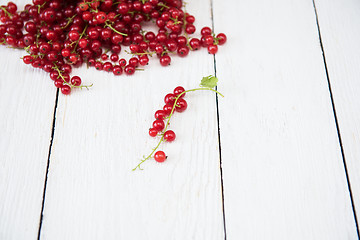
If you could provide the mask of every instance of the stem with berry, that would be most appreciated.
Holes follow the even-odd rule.
[[[151,153],[145,157],[143,155],[143,159],[137,164],[135,168],[131,169],[134,171],[138,169],[143,170],[141,167],[142,164],[153,157],[158,157],[154,155],[160,152],[156,152],[157,150],[163,142],[167,140],[165,136],[165,134],[167,131],[171,118],[172,117],[174,112],[177,107],[181,107],[178,104],[178,100],[183,97],[186,93],[191,92],[202,90],[212,91],[221,96],[224,97],[221,93],[214,89],[217,85],[218,79],[211,75],[210,76],[204,77],[201,82],[200,87],[201,88],[196,88],[184,91],[183,91],[176,96],[170,113],[168,117],[167,116],[167,121],[164,128],[161,133],[161,137],[157,145],[153,148]],[[166,159],[161,158],[162,160],[161,162],[165,160]],[[163,152],[161,150],[161,156]]]

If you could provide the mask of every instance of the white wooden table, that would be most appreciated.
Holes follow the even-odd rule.
[[[154,59],[146,70],[131,76],[116,76],[84,67],[74,70],[88,83],[94,84],[91,90],[74,91],[69,97],[58,93],[46,72],[24,65],[19,59],[25,52],[0,46],[0,239],[135,239],[228,240],[247,239],[359,239],[360,189],[360,1],[356,0],[211,0],[194,0],[188,2],[187,9],[197,17],[196,26],[213,25],[216,32],[226,32],[229,40],[214,58],[204,50],[191,54],[185,59],[174,57],[171,67],[163,68]],[[162,106],[163,95],[182,84],[187,89],[196,87],[203,76],[216,73],[219,80],[218,90],[226,96],[217,100],[215,94],[208,92],[189,93],[186,98],[189,105],[185,113],[174,116],[170,127],[177,133],[176,142],[162,145],[170,159],[161,165],[152,161],[144,164],[145,171],[131,171],[143,154],[147,154],[156,143],[147,133],[156,109]],[[17,0],[22,8],[28,1]]]

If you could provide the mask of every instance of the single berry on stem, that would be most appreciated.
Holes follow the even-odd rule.
[[[152,128],[150,128],[149,131],[149,135],[152,137],[156,137],[158,133],[158,131],[156,129]]]
[[[155,120],[153,123],[153,128],[158,131],[162,131],[165,127],[165,125],[163,121],[164,120]]]
[[[163,151],[157,151],[154,156],[154,159],[158,162],[164,162],[167,158],[167,157]]]
[[[167,130],[164,134],[164,138],[167,142],[171,142],[175,140],[176,136],[175,132],[174,132],[171,130]]]
[[[175,108],[176,111],[178,112],[182,112],[186,110],[187,108],[187,103],[183,98],[179,98],[176,103]]]

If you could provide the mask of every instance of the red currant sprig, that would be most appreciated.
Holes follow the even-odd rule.
[[[148,156],[143,156],[143,158],[136,167],[131,170],[135,171],[137,169],[142,170],[141,165],[146,161],[153,157],[158,162],[164,162],[167,157],[163,151],[157,151],[161,144],[161,143],[165,141],[170,142],[174,141],[176,137],[175,132],[168,130],[171,118],[173,115],[174,111],[181,112],[185,111],[187,108],[187,102],[183,98],[186,93],[201,90],[205,90],[212,91],[218,94],[223,97],[225,97],[213,88],[217,85],[218,79],[212,75],[205,77],[201,80],[200,88],[198,88],[187,90],[180,86],[174,89],[174,93],[170,93],[166,95],[164,100],[166,104],[164,107],[164,110],[160,110],[156,111],[155,116],[156,119],[153,123],[153,127],[149,131],[149,135],[152,137],[161,136],[160,140],[156,146]],[[171,111],[167,106],[171,105]],[[164,122],[165,119],[167,119],[166,124]]]

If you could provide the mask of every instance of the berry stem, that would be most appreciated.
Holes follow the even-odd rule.
[[[137,170],[135,169],[144,170],[141,168],[141,164],[150,159],[159,147],[164,140],[164,134],[167,130],[168,126],[169,126],[171,117],[172,117],[176,106],[177,106],[177,102],[180,97],[184,94],[188,92],[192,92],[201,90],[205,90],[212,91],[218,94],[223,97],[224,97],[221,93],[216,90],[212,88],[206,87],[201,87],[199,88],[198,88],[187,90],[178,95],[175,99],[171,112],[168,117],[167,120],[164,130],[162,132],[161,137],[157,145],[153,150],[148,156],[143,158],[136,167],[131,170],[133,171]]]
[[[86,25],[83,30],[83,31],[79,37],[79,38],[76,42],[75,46],[72,52],[75,53],[76,51],[76,49],[78,45],[80,40],[81,40],[85,33],[88,26],[89,25]]]
[[[106,21],[105,24],[105,26],[109,27],[110,29],[114,31],[114,32],[124,36],[129,36],[127,34],[117,31],[112,25],[107,22],[109,21]]]
[[[8,14],[8,17],[11,17],[13,15],[11,13],[7,11],[5,7],[0,6],[0,10],[1,8],[7,16]]]
[[[66,29],[73,21],[73,20],[77,15],[78,14],[74,14],[73,16],[67,19],[68,21],[66,25],[62,27],[62,29]]]

